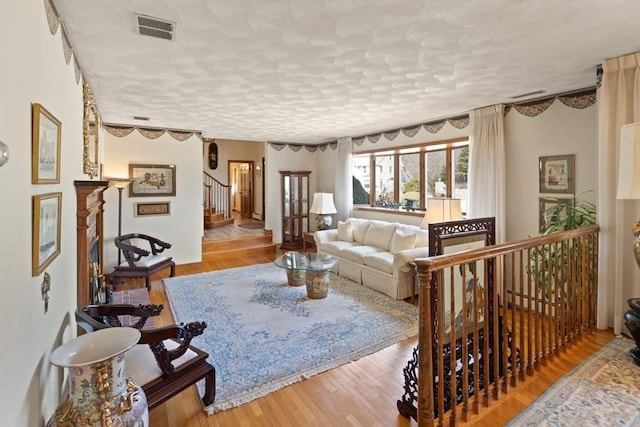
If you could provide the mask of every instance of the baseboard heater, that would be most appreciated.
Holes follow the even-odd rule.
[[[255,212],[252,214],[252,218],[258,220],[262,221],[263,219],[262,214]]]

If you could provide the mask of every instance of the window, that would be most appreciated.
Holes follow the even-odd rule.
[[[394,150],[375,151],[352,155],[353,190],[353,205],[398,209],[412,211],[416,209],[424,210],[428,198],[436,197],[461,198],[462,211],[466,212],[468,177],[469,142],[465,139],[459,140],[426,144]]]

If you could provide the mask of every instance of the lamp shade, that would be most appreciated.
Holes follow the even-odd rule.
[[[314,193],[313,201],[311,206],[310,213],[321,215],[333,214],[337,213],[333,200],[333,193]]]
[[[619,153],[618,176],[617,199],[640,199],[640,122],[635,122],[621,127]]]
[[[426,229],[430,223],[444,222],[461,219],[463,218],[461,210],[461,203],[460,199],[436,198],[429,198],[427,201],[427,210],[420,227]]]

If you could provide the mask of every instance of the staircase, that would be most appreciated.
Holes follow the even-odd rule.
[[[202,254],[203,262],[217,261],[232,258],[247,258],[264,255],[274,256],[276,252],[276,246],[272,241],[272,236],[271,231],[265,231],[265,235],[257,236],[243,237],[224,240],[217,240],[203,241],[202,248]]]
[[[203,213],[205,230],[220,227],[234,223],[234,219],[230,214],[230,195],[231,187],[222,183],[203,170],[203,196],[204,206]]]

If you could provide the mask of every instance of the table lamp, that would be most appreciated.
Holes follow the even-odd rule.
[[[461,199],[439,198],[427,198],[427,211],[419,228],[427,229],[429,224],[432,223],[444,222],[463,219],[461,208]]]
[[[310,211],[310,213],[316,214],[317,228],[320,230],[324,230],[329,229],[332,223],[332,219],[331,214],[337,213],[333,200],[333,193],[314,193],[313,202]]]

